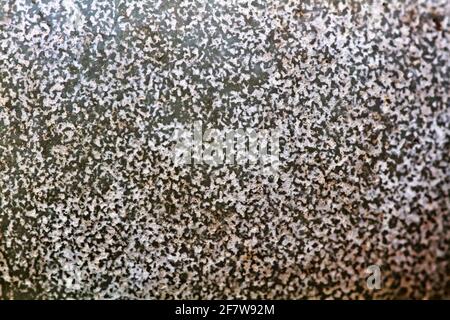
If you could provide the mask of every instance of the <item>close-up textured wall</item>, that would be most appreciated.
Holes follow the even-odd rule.
[[[450,298],[450,3],[446,0],[366,1],[226,0],[0,0],[0,299],[414,299]],[[276,168],[265,172],[266,165],[257,161],[226,162],[196,161],[176,162],[176,132],[196,125],[213,137],[200,136],[200,143],[208,143],[232,130],[278,133]],[[276,147],[268,145],[257,149],[275,152]],[[207,147],[200,145],[200,158]]]

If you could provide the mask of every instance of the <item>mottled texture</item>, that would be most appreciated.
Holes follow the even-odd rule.
[[[0,0],[0,298],[450,298],[450,128],[449,91],[450,5],[448,1],[225,1],[82,0],[78,1]],[[279,128],[283,133],[279,174],[273,177],[260,174],[256,166],[175,166],[172,160],[173,130],[201,119],[206,128]],[[367,289],[365,269],[374,264],[380,265],[383,278],[381,290]]]

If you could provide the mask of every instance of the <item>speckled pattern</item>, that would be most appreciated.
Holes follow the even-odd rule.
[[[187,1],[121,0],[0,0],[0,298],[34,298],[156,298],[163,299],[186,298],[450,298],[450,121],[449,94],[450,5],[448,1],[371,1],[191,0]],[[206,128],[279,128],[282,132],[280,166],[277,176],[265,176],[252,166],[173,165],[173,130],[200,120]],[[378,264],[382,274],[381,290],[367,288],[365,269]]]

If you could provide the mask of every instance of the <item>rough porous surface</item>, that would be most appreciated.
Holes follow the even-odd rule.
[[[365,1],[199,0],[195,1],[111,0],[0,0],[0,298],[276,298],[450,298],[450,54],[449,1]],[[273,176],[263,175],[256,166],[173,165],[173,130],[200,120],[206,128],[278,128],[282,133],[279,173]],[[378,264],[382,274],[381,288],[372,290],[366,285],[366,268]]]

